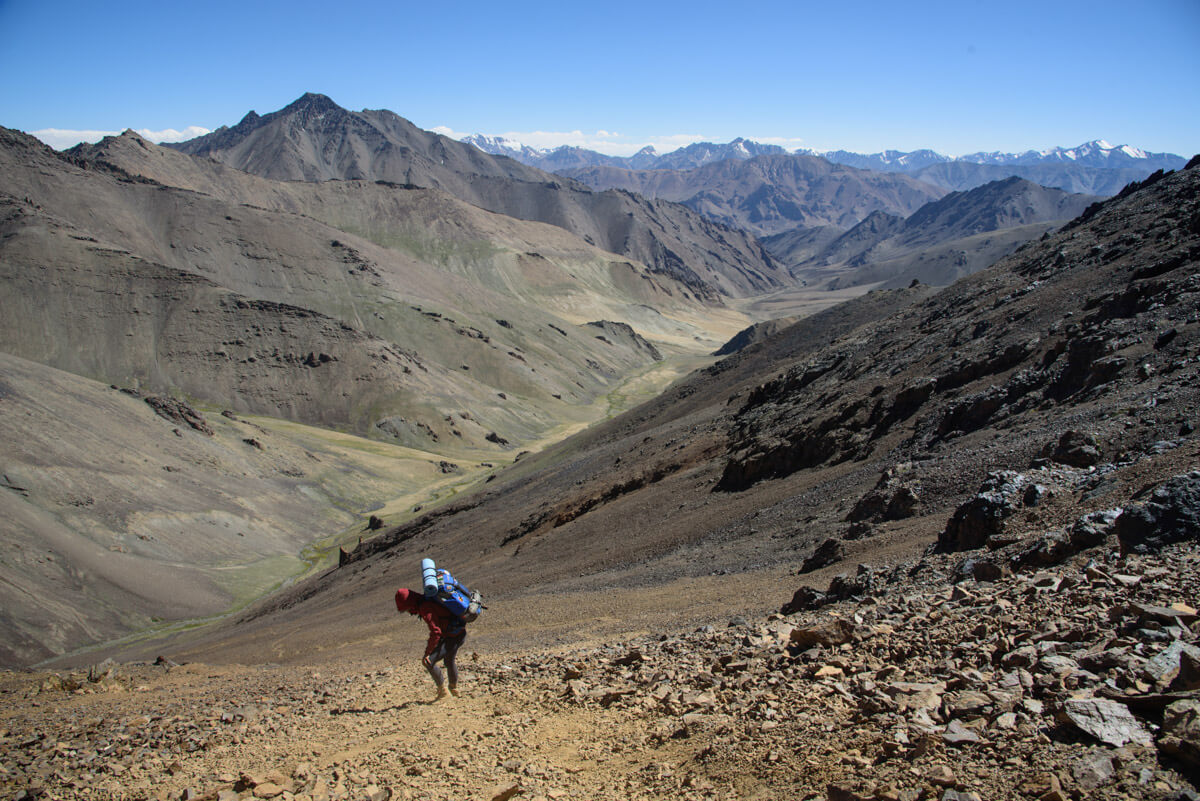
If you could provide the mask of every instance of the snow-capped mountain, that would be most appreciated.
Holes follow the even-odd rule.
[[[905,172],[922,168],[934,164],[946,162],[953,159],[928,149],[924,149],[908,152],[893,150],[888,150],[873,154],[859,154],[843,150],[829,151],[817,151],[805,149],[796,151],[798,153],[822,157],[832,162],[864,169],[891,172]]]
[[[732,159],[745,160],[762,155],[782,155],[788,152],[778,145],[766,145],[742,138],[737,138],[726,144],[716,144],[708,142],[695,143],[660,156],[650,169],[691,169],[711,163]]]
[[[866,169],[894,172],[914,172],[934,164],[957,162],[1003,166],[1020,165],[1024,166],[1061,164],[1106,169],[1132,168],[1145,169],[1148,173],[1158,169],[1179,169],[1187,161],[1180,156],[1168,153],[1153,153],[1128,145],[1113,145],[1101,139],[1089,142],[1070,148],[1056,147],[1039,151],[1030,150],[1020,153],[994,152],[977,152],[955,157],[946,156],[927,149],[906,152],[891,150],[870,154],[860,154],[843,150],[825,151],[799,151],[809,155],[817,155],[834,162]]]
[[[529,165],[551,171],[598,166],[608,166],[626,169],[690,169],[711,163],[732,159],[745,160],[761,155],[780,155],[788,152],[778,145],[766,145],[742,138],[723,144],[707,142],[694,143],[666,154],[660,154],[651,146],[646,146],[630,157],[611,156],[582,148],[566,145],[555,148],[533,148],[509,139],[473,133],[462,140],[489,154],[508,156]]]
[[[542,148],[534,148],[524,145],[519,142],[501,137],[490,136],[481,134],[473,134],[463,138],[461,141],[474,146],[485,153],[510,157],[527,164],[536,165],[532,163],[546,154],[549,150]]]
[[[1187,159],[1174,154],[1149,152],[1131,145],[1113,145],[1101,138],[1070,148],[1057,147],[1016,153],[1000,152],[978,152],[952,158],[926,148],[912,151],[887,150],[869,155],[842,150],[819,151],[801,148],[791,155],[820,157],[832,163],[879,172],[903,173],[948,191],[963,191],[1013,175],[1071,192],[1108,196],[1116,193],[1130,181],[1142,179],[1156,170],[1182,169]],[[684,171],[731,159],[744,161],[760,156],[789,155],[783,148],[739,138],[725,144],[698,142],[661,155],[649,145],[631,157],[611,156],[569,145],[551,149],[532,148],[511,140],[477,134],[463,139],[488,153],[506,156],[544,170],[574,175],[578,171],[593,167],[614,167],[625,170]]]
[[[983,164],[1015,164],[1022,165],[1068,163],[1101,168],[1144,167],[1151,169],[1178,169],[1186,162],[1182,157],[1167,153],[1153,153],[1128,145],[1113,145],[1101,138],[1070,148],[1056,147],[1040,151],[1029,150],[1018,154],[991,152],[980,152],[961,156],[959,160]]]

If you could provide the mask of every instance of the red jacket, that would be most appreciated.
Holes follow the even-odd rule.
[[[431,653],[441,638],[445,636],[456,636],[465,631],[465,625],[461,619],[436,600],[427,599],[415,591],[402,588],[396,591],[395,601],[398,611],[420,616],[426,623],[430,632],[425,653],[426,657]]]

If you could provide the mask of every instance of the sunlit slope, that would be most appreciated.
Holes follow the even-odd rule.
[[[5,545],[0,567],[0,627],[4,664],[22,664],[148,626],[219,614],[336,555],[335,534],[354,540],[368,513],[388,497],[416,506],[448,496],[488,471],[479,460],[448,463],[437,455],[314,428],[200,410],[195,425],[160,415],[141,396],[0,353],[0,475],[0,539]],[[327,548],[308,546],[326,538]]]
[[[590,246],[559,228],[490,214],[441,193],[363,182],[282,185],[163,150],[130,135],[104,142],[105,159],[65,159],[17,132],[6,132],[0,154],[6,174],[3,254],[5,323],[0,323],[0,342],[14,354],[108,381],[177,392],[239,410],[341,427],[421,448],[453,438],[499,451],[539,437],[660,356],[707,350],[747,322],[743,315],[702,304],[677,282]],[[629,325],[603,333],[587,323],[604,319]]]

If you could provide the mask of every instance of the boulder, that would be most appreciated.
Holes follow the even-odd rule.
[[[831,618],[809,627],[798,627],[792,630],[789,638],[793,644],[801,648],[809,648],[815,646],[834,647],[851,641],[854,635],[855,627],[852,621],[840,618]]]
[[[1200,470],[1172,478],[1155,489],[1150,500],[1143,504],[1135,504],[1125,509],[1116,522],[1116,532],[1123,554],[1135,553],[1142,554],[1157,552],[1171,543],[1200,538]]]
[[[1021,508],[1021,492],[1028,482],[1024,475],[1012,471],[997,471],[988,474],[977,494],[958,507],[951,517],[938,539],[937,550],[941,552],[952,552],[977,549],[987,546],[992,539],[1003,532],[1005,520]]]
[[[1102,459],[1099,443],[1094,436],[1085,432],[1071,430],[1062,434],[1056,443],[1046,445],[1042,451],[1042,456],[1048,458],[1057,463],[1082,468],[1089,467],[1100,463]]]
[[[1200,771],[1200,699],[1192,698],[1174,702],[1166,708],[1157,745],[1161,751],[1181,761],[1193,772]]]
[[[1071,724],[1083,732],[1108,745],[1119,748],[1131,742],[1142,745],[1149,745],[1152,741],[1150,735],[1139,720],[1134,717],[1126,706],[1115,701],[1096,698],[1075,698],[1064,701],[1061,718],[1062,722]]]
[[[832,539],[825,539],[805,561],[800,569],[800,573],[807,573],[830,565],[842,560],[845,555],[844,549],[839,541]]]
[[[812,610],[824,605],[828,602],[824,593],[810,587],[803,586],[796,590],[791,600],[780,608],[780,614],[788,615],[795,614],[799,612]]]

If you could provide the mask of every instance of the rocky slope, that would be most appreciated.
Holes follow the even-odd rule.
[[[816,593],[802,589],[778,614],[728,616],[715,624],[581,647],[520,652],[484,649],[463,659],[462,696],[431,704],[432,686],[417,664],[421,635],[400,646],[400,663],[368,645],[291,664],[250,667],[177,662],[100,663],[83,672],[0,674],[0,756],[13,797],[294,799],[483,798],[803,798],[829,801],[1191,799],[1200,773],[1200,615],[1184,601],[1200,592],[1200,555],[1193,541],[1131,552],[1111,533],[1072,559],[1047,559],[1035,570],[985,575],[977,561],[930,555],[881,573],[861,566],[854,578],[836,577],[823,607],[803,608]]]
[[[694,291],[714,300],[721,294],[750,295],[788,284],[788,277],[752,237],[705,219],[675,204],[632,197],[627,193],[589,191],[586,187],[504,157],[495,157],[467,144],[422,130],[390,111],[347,111],[325,96],[308,93],[280,111],[261,116],[251,112],[237,125],[171,147],[196,156],[207,157],[262,177],[287,181],[368,180],[439,189],[465,202],[514,218],[548,223],[568,230],[601,249],[630,258],[688,285]]]
[[[827,314],[819,328],[804,320],[689,378],[660,399],[514,466],[490,489],[367,540],[335,569],[270,598],[220,628],[125,647],[122,659],[166,654],[185,665],[98,666],[89,676],[4,676],[3,765],[17,794],[250,797],[602,797],[921,799],[1194,798],[1200,740],[1196,697],[1198,457],[1194,418],[1200,399],[1200,167],[1153,177],[997,264],[936,294],[923,287],[873,293]],[[424,629],[389,608],[395,586],[416,584],[418,559],[426,554],[446,563],[492,601],[468,645],[466,696],[432,709],[416,662]]]

